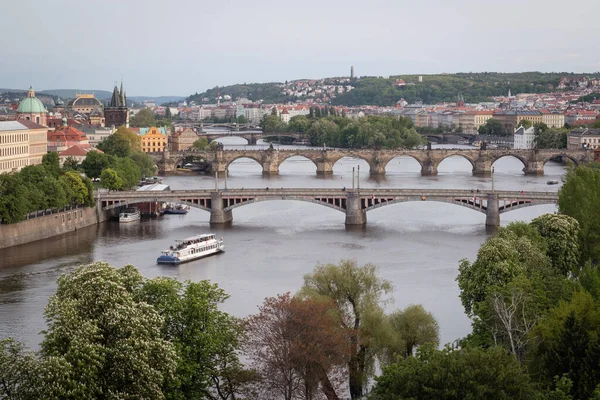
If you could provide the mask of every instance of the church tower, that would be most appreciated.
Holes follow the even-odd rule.
[[[117,128],[121,126],[129,127],[129,113],[125,91],[123,87],[123,82],[121,81],[120,91],[115,84],[110,102],[104,109],[105,126],[109,127],[113,126]]]

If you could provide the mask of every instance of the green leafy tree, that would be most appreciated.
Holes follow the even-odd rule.
[[[413,305],[408,306],[403,310],[397,310],[388,317],[392,332],[390,345],[386,346],[385,357],[388,363],[394,362],[398,356],[405,357],[412,356],[418,347],[426,344],[439,345],[439,326],[433,315],[424,309],[422,305]]]
[[[88,202],[89,195],[87,187],[78,173],[70,171],[63,174],[59,179],[59,180],[63,182],[64,187],[68,187],[67,195],[67,200],[69,204],[84,205]]]
[[[567,149],[567,142],[568,130],[564,129],[546,128],[540,127],[538,130],[536,127],[534,142],[536,149]]]
[[[376,378],[376,384],[369,398],[373,400],[385,400],[408,399],[431,400],[486,399],[493,400],[529,400],[537,396],[529,377],[512,355],[500,348],[481,349],[477,348],[466,348],[458,350],[436,350],[432,347],[424,346],[417,351],[417,356],[400,359],[397,363],[383,368],[383,374]]]
[[[364,385],[371,374],[373,364],[377,351],[377,340],[380,332],[386,327],[381,307],[382,297],[393,289],[390,282],[379,278],[376,274],[376,267],[370,263],[359,268],[354,260],[343,260],[337,265],[333,264],[317,265],[312,274],[305,275],[302,293],[309,297],[315,296],[332,300],[338,309],[343,326],[349,333],[350,358],[347,364],[350,394],[352,399],[359,399],[363,394]]]
[[[105,168],[102,172],[100,179],[101,186],[110,190],[120,190],[123,186],[123,180],[115,170],[111,168]]]
[[[580,229],[577,220],[567,215],[557,214],[545,214],[532,220],[531,225],[537,229],[540,234],[547,242],[547,253],[554,267],[565,276],[571,272],[577,272],[579,267],[579,237]]]
[[[130,157],[139,168],[141,175],[146,177],[150,176],[154,176],[157,169],[156,165],[152,159],[149,155],[143,152],[139,151],[135,151],[131,153]]]
[[[276,115],[265,115],[259,124],[259,125],[265,133],[278,132],[283,132],[287,131],[287,127],[285,123],[282,122],[280,118]]]
[[[478,130],[479,135],[496,136],[508,136],[510,133],[504,126],[501,121],[491,118],[486,121],[486,123],[480,126]]]
[[[133,151],[140,150],[140,146],[141,140],[137,134],[130,130],[124,127],[120,127],[116,132],[104,139],[98,144],[97,148],[107,154],[119,157],[128,157]]]
[[[114,169],[122,180],[124,189],[130,189],[137,185],[141,179],[141,174],[140,169],[136,163],[130,158],[121,158],[117,160]]]
[[[49,152],[43,156],[42,160],[42,164],[47,172],[48,173],[56,178],[60,177],[61,171],[60,163],[58,153],[54,152]]]
[[[96,151],[91,151],[87,153],[86,157],[81,164],[81,168],[88,178],[93,178],[95,179],[100,177],[104,169],[108,168],[115,163],[114,157],[102,152]]]
[[[152,110],[148,108],[143,108],[145,109],[140,110],[137,114],[130,119],[130,126],[135,128],[140,127],[149,127],[156,126],[157,121]]]
[[[579,238],[579,244],[581,251],[580,262],[583,264],[589,260],[595,261],[600,260],[600,220],[597,216],[597,211],[600,206],[600,169],[594,168],[590,166],[581,165],[571,169],[567,173],[565,182],[560,191],[558,203],[560,213],[567,215],[576,219],[579,224],[580,231]]]
[[[76,171],[79,169],[80,165],[78,161],[72,157],[67,157],[63,163],[62,168],[63,171]]]
[[[556,377],[567,377],[572,383],[570,394],[577,399],[589,399],[594,393],[600,381],[600,339],[598,335],[600,328],[600,304],[587,292],[576,292],[571,301],[562,303],[548,314],[536,327],[536,332],[540,337],[539,344],[536,348],[536,356],[533,360],[533,370],[543,376],[548,384]]]
[[[198,139],[192,144],[192,148],[198,150],[205,150],[208,146],[209,144],[208,139],[203,137]]]
[[[45,314],[48,327],[41,348],[42,357],[63,357],[71,368],[72,395],[61,397],[66,399],[133,398],[164,399],[161,387],[166,380],[172,379],[177,358],[174,346],[163,338],[164,318],[148,303],[136,300],[136,294],[144,279],[134,267],[128,266],[117,269],[105,263],[99,262],[81,267],[59,278],[57,292],[50,298]]]
[[[288,124],[288,130],[291,132],[305,132],[308,128],[310,124],[310,122],[308,118],[304,115],[298,115],[291,118]]]
[[[151,304],[164,319],[162,327],[162,337],[174,346],[177,354],[177,365],[174,378],[164,382],[163,390],[168,399],[214,398],[224,385],[231,392],[240,392],[242,385],[226,386],[231,383],[231,373],[235,368],[239,378],[243,371],[236,352],[242,331],[241,327],[235,319],[218,308],[229,296],[215,284],[206,281],[182,283],[174,279],[160,277],[146,281],[137,294],[138,300]]]
[[[526,129],[527,129],[533,126],[533,124],[530,120],[526,119],[521,119],[517,125],[517,126],[521,126]]]

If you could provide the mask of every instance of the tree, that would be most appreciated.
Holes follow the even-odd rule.
[[[26,351],[21,343],[16,342],[11,338],[0,340],[0,399],[24,400],[49,399],[63,399],[72,397],[71,370],[70,366],[63,357],[36,358],[34,353]]]
[[[122,180],[124,189],[129,189],[137,185],[141,179],[141,174],[140,169],[136,163],[130,158],[119,158],[114,168],[114,169]]]
[[[426,345],[417,351],[417,356],[400,359],[397,363],[383,368],[383,374],[376,378],[376,384],[369,398],[375,400],[415,399],[426,400],[488,399],[493,400],[525,400],[537,398],[529,377],[524,373],[520,364],[505,350],[497,347],[488,349],[466,348],[453,351],[448,349],[440,351]]]
[[[63,187],[68,187],[67,192],[66,190],[68,204],[85,205],[88,201],[89,196],[88,189],[81,177],[77,172],[70,171],[63,174],[58,180],[63,182]]]
[[[290,400],[300,397],[309,400],[315,399],[319,385],[327,399],[338,399],[335,388],[330,379],[331,374],[335,368],[344,365],[348,360],[347,334],[338,321],[339,314],[330,300],[292,298],[289,293],[275,298],[267,298],[259,309],[259,314],[249,317],[246,327],[247,332],[245,346],[248,355],[253,361],[253,366],[262,374],[262,382],[275,397]]]
[[[559,193],[558,205],[560,213],[565,214],[576,219],[580,226],[579,243],[581,254],[580,261],[583,265],[589,260],[596,262],[600,259],[600,220],[597,216],[597,211],[600,206],[600,170],[591,166],[582,165],[570,169],[567,173],[565,182]]]
[[[61,208],[68,204],[68,202],[65,191],[59,181],[59,180],[53,177],[48,177],[39,184],[40,189],[47,197],[47,205],[49,208],[56,209]],[[89,193],[89,187],[88,189],[88,195]]]
[[[91,151],[87,153],[86,157],[81,164],[81,168],[87,177],[95,179],[100,178],[103,170],[109,167],[115,163],[114,158],[105,153],[97,151]]]
[[[171,113],[170,106],[166,106],[165,109],[165,118],[167,119],[171,119]]]
[[[385,325],[381,306],[382,296],[388,293],[393,289],[391,283],[376,276],[376,266],[369,264],[358,267],[355,261],[349,260],[343,260],[337,265],[333,264],[317,265],[311,274],[305,275],[302,291],[303,295],[310,297],[324,297],[333,301],[337,308],[340,315],[342,327],[347,330],[351,354],[347,366],[349,377],[350,395],[352,399],[359,399],[363,394],[363,387],[370,374],[371,369],[376,353],[376,339]]]
[[[577,272],[579,268],[579,237],[580,229],[577,220],[567,215],[555,214],[545,214],[532,220],[531,224],[547,242],[547,253],[555,269],[566,276],[571,272]]]
[[[288,129],[285,123],[283,123],[279,117],[275,115],[265,115],[262,119],[259,125],[265,133],[278,132],[284,132]]]
[[[173,344],[177,354],[177,365],[174,377],[164,383],[163,390],[169,399],[216,398],[228,398],[220,395],[227,391],[239,394],[244,383],[252,382],[251,372],[244,377],[245,370],[241,366],[236,353],[242,329],[235,319],[218,308],[229,296],[215,284],[206,281],[182,283],[174,279],[160,277],[144,282],[137,295],[137,299],[152,305],[164,319],[161,331],[163,339]],[[238,383],[232,386],[232,378],[238,378]]]
[[[386,349],[386,358],[388,363],[394,362],[398,356],[407,357],[412,356],[418,347],[429,343],[435,346],[439,346],[439,327],[437,322],[431,313],[426,311],[422,305],[413,305],[408,306],[403,310],[397,310],[388,316],[392,331],[392,341]]]
[[[78,161],[72,157],[68,156],[66,159],[63,163],[62,167],[63,171],[76,171],[78,170],[80,165]]]
[[[42,160],[42,164],[47,172],[48,173],[56,178],[60,177],[61,171],[59,158],[57,152],[49,152],[43,156]]]
[[[567,149],[567,140],[568,130],[564,129],[546,128],[540,127],[536,128],[534,142],[535,148],[540,149]]]
[[[156,125],[156,119],[152,110],[148,108],[143,108],[145,109],[140,110],[137,114],[130,119],[130,127],[151,127]]]
[[[491,118],[486,121],[486,123],[480,126],[478,130],[479,135],[498,136],[508,136],[510,133],[504,126],[501,121]]]
[[[304,115],[298,115],[291,118],[288,124],[288,130],[291,132],[305,132],[308,128],[310,124],[310,122],[308,118]]]
[[[198,150],[204,150],[208,147],[209,143],[207,138],[202,137],[202,138],[197,139],[192,145],[192,148]]]
[[[556,377],[567,377],[572,383],[571,394],[577,399],[589,399],[596,389],[600,380],[600,339],[597,334],[600,329],[600,304],[588,293],[580,291],[574,294],[570,302],[564,302],[550,312],[536,327],[536,332],[540,337],[539,344],[534,351],[536,356],[532,361],[534,371],[544,377],[548,385]]]
[[[130,130],[124,127],[119,127],[116,132],[104,139],[96,147],[105,153],[119,157],[128,157],[133,151],[140,150],[140,146],[141,140],[137,134]]]
[[[147,398],[160,399],[164,398],[161,388],[164,381],[172,378],[177,358],[173,345],[164,339],[162,333],[164,318],[148,303],[136,300],[135,295],[144,279],[132,265],[119,269],[114,268],[105,263],[97,263],[81,266],[59,278],[57,291],[50,299],[45,311],[48,328],[41,346],[42,357],[63,357],[71,369],[72,394],[63,398],[81,399],[112,398]]]
[[[533,123],[529,120],[525,119],[521,119],[517,125],[517,126],[521,126],[526,129],[527,129],[533,126]]]
[[[111,168],[105,168],[102,172],[100,179],[100,183],[102,187],[106,188],[109,190],[120,190],[123,186],[123,181],[115,170]]]
[[[154,176],[157,169],[156,165],[152,159],[149,155],[143,152],[139,151],[135,151],[131,153],[130,157],[139,168],[140,170],[140,174],[145,177]]]

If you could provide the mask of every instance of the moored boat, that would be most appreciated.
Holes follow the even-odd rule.
[[[167,250],[162,251],[160,256],[157,259],[157,263],[162,264],[178,264],[215,254],[225,251],[225,246],[222,238],[218,239],[211,233],[208,234],[203,234],[176,241],[176,243]]]
[[[547,181],[547,184],[550,185],[554,185],[559,183],[559,181],[557,180],[551,180]]]
[[[141,215],[140,210],[136,207],[129,207],[131,208],[127,208],[119,213],[119,222],[121,223],[132,222],[140,219]]]
[[[189,206],[185,205],[175,204],[167,204],[165,208],[162,211],[163,214],[187,214],[189,210]]]

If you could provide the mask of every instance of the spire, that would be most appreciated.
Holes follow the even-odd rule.
[[[115,85],[109,106],[112,107],[121,107],[121,97],[118,91],[118,89],[116,85]]]
[[[35,96],[35,92],[32,87],[31,85],[28,91],[27,96],[30,98],[34,98]]]
[[[126,99],[125,91],[123,87],[123,81],[121,80],[120,92],[121,104],[124,108],[125,107],[127,106]]]

